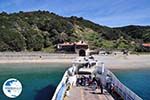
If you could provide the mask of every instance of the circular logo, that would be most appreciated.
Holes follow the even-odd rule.
[[[22,90],[22,86],[20,82],[21,81],[16,80],[18,79],[11,78],[7,80],[6,80],[3,85],[3,91],[6,96],[10,98],[15,98],[19,96],[21,94]]]

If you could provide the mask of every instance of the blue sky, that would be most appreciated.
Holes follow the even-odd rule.
[[[21,11],[25,11],[44,10],[48,10],[48,11],[56,13],[63,16],[77,16],[82,17],[86,19],[90,20],[99,24],[108,26],[113,27],[131,25],[129,24],[144,25],[150,25],[150,0],[0,0],[0,12],[4,11],[9,13]]]

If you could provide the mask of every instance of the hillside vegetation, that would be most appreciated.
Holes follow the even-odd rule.
[[[4,12],[0,13],[0,51],[37,51],[54,52],[56,44],[66,42],[72,42],[82,40],[87,41],[89,44],[91,49],[96,49],[98,48],[110,50],[118,50],[127,49],[135,51],[136,50],[140,48],[139,44],[143,43],[144,42],[149,43],[150,41],[150,26],[128,26],[124,27],[112,28],[106,26],[102,26],[98,24],[96,24],[88,20],[86,20],[81,17],[79,18],[74,16],[70,17],[63,17],[47,11],[43,11],[25,12],[19,11],[21,12],[17,13],[8,14]]]

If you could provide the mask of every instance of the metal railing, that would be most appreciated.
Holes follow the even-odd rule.
[[[112,79],[112,83],[114,87],[114,90],[125,100],[144,100],[141,98],[127,87],[122,83],[121,83],[117,77],[109,70],[105,68],[105,74],[108,73],[110,74],[108,75],[110,75]]]
[[[65,95],[65,93],[69,85],[68,82],[68,77],[69,79],[68,75],[69,77],[68,73],[68,70],[72,70],[74,68],[72,67],[71,67],[67,70],[66,70],[61,81],[60,82],[57,87],[52,98],[52,100],[63,100],[63,99]]]
[[[52,100],[62,100],[57,97],[59,96],[57,95],[61,95],[60,94],[57,94],[60,93],[61,93],[61,94],[62,95],[65,95],[63,94],[62,94],[63,92],[58,92],[62,89],[62,88],[65,83],[66,83],[67,79],[67,71],[66,71],[63,76],[62,80],[61,81],[58,85],[52,98]],[[64,90],[65,90],[65,89],[64,88]]]

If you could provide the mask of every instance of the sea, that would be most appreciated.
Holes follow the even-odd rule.
[[[63,75],[65,71],[70,65],[68,64],[0,64],[0,100],[12,100],[6,96],[4,94],[2,90],[3,83],[8,79],[10,78],[14,78],[20,81],[22,85],[22,93],[17,98],[13,99],[14,100],[51,100],[51,99],[56,88],[59,82],[60,82]]]
[[[112,70],[113,74],[114,72],[115,74],[121,82],[125,85],[130,89],[133,91],[144,100],[150,100],[150,68],[146,67],[148,68],[140,69],[134,69],[126,70],[128,69],[124,70]]]
[[[0,64],[0,100],[12,100],[6,96],[5,96],[2,90],[3,83],[8,79],[11,78],[15,78],[19,80],[22,84],[23,89],[21,95],[14,99],[13,100],[51,100],[52,96],[65,71],[70,65],[68,64]],[[112,70],[119,79],[119,80],[133,91],[139,95],[139,96],[145,100],[150,100],[150,69],[146,68],[148,69],[125,70]]]

